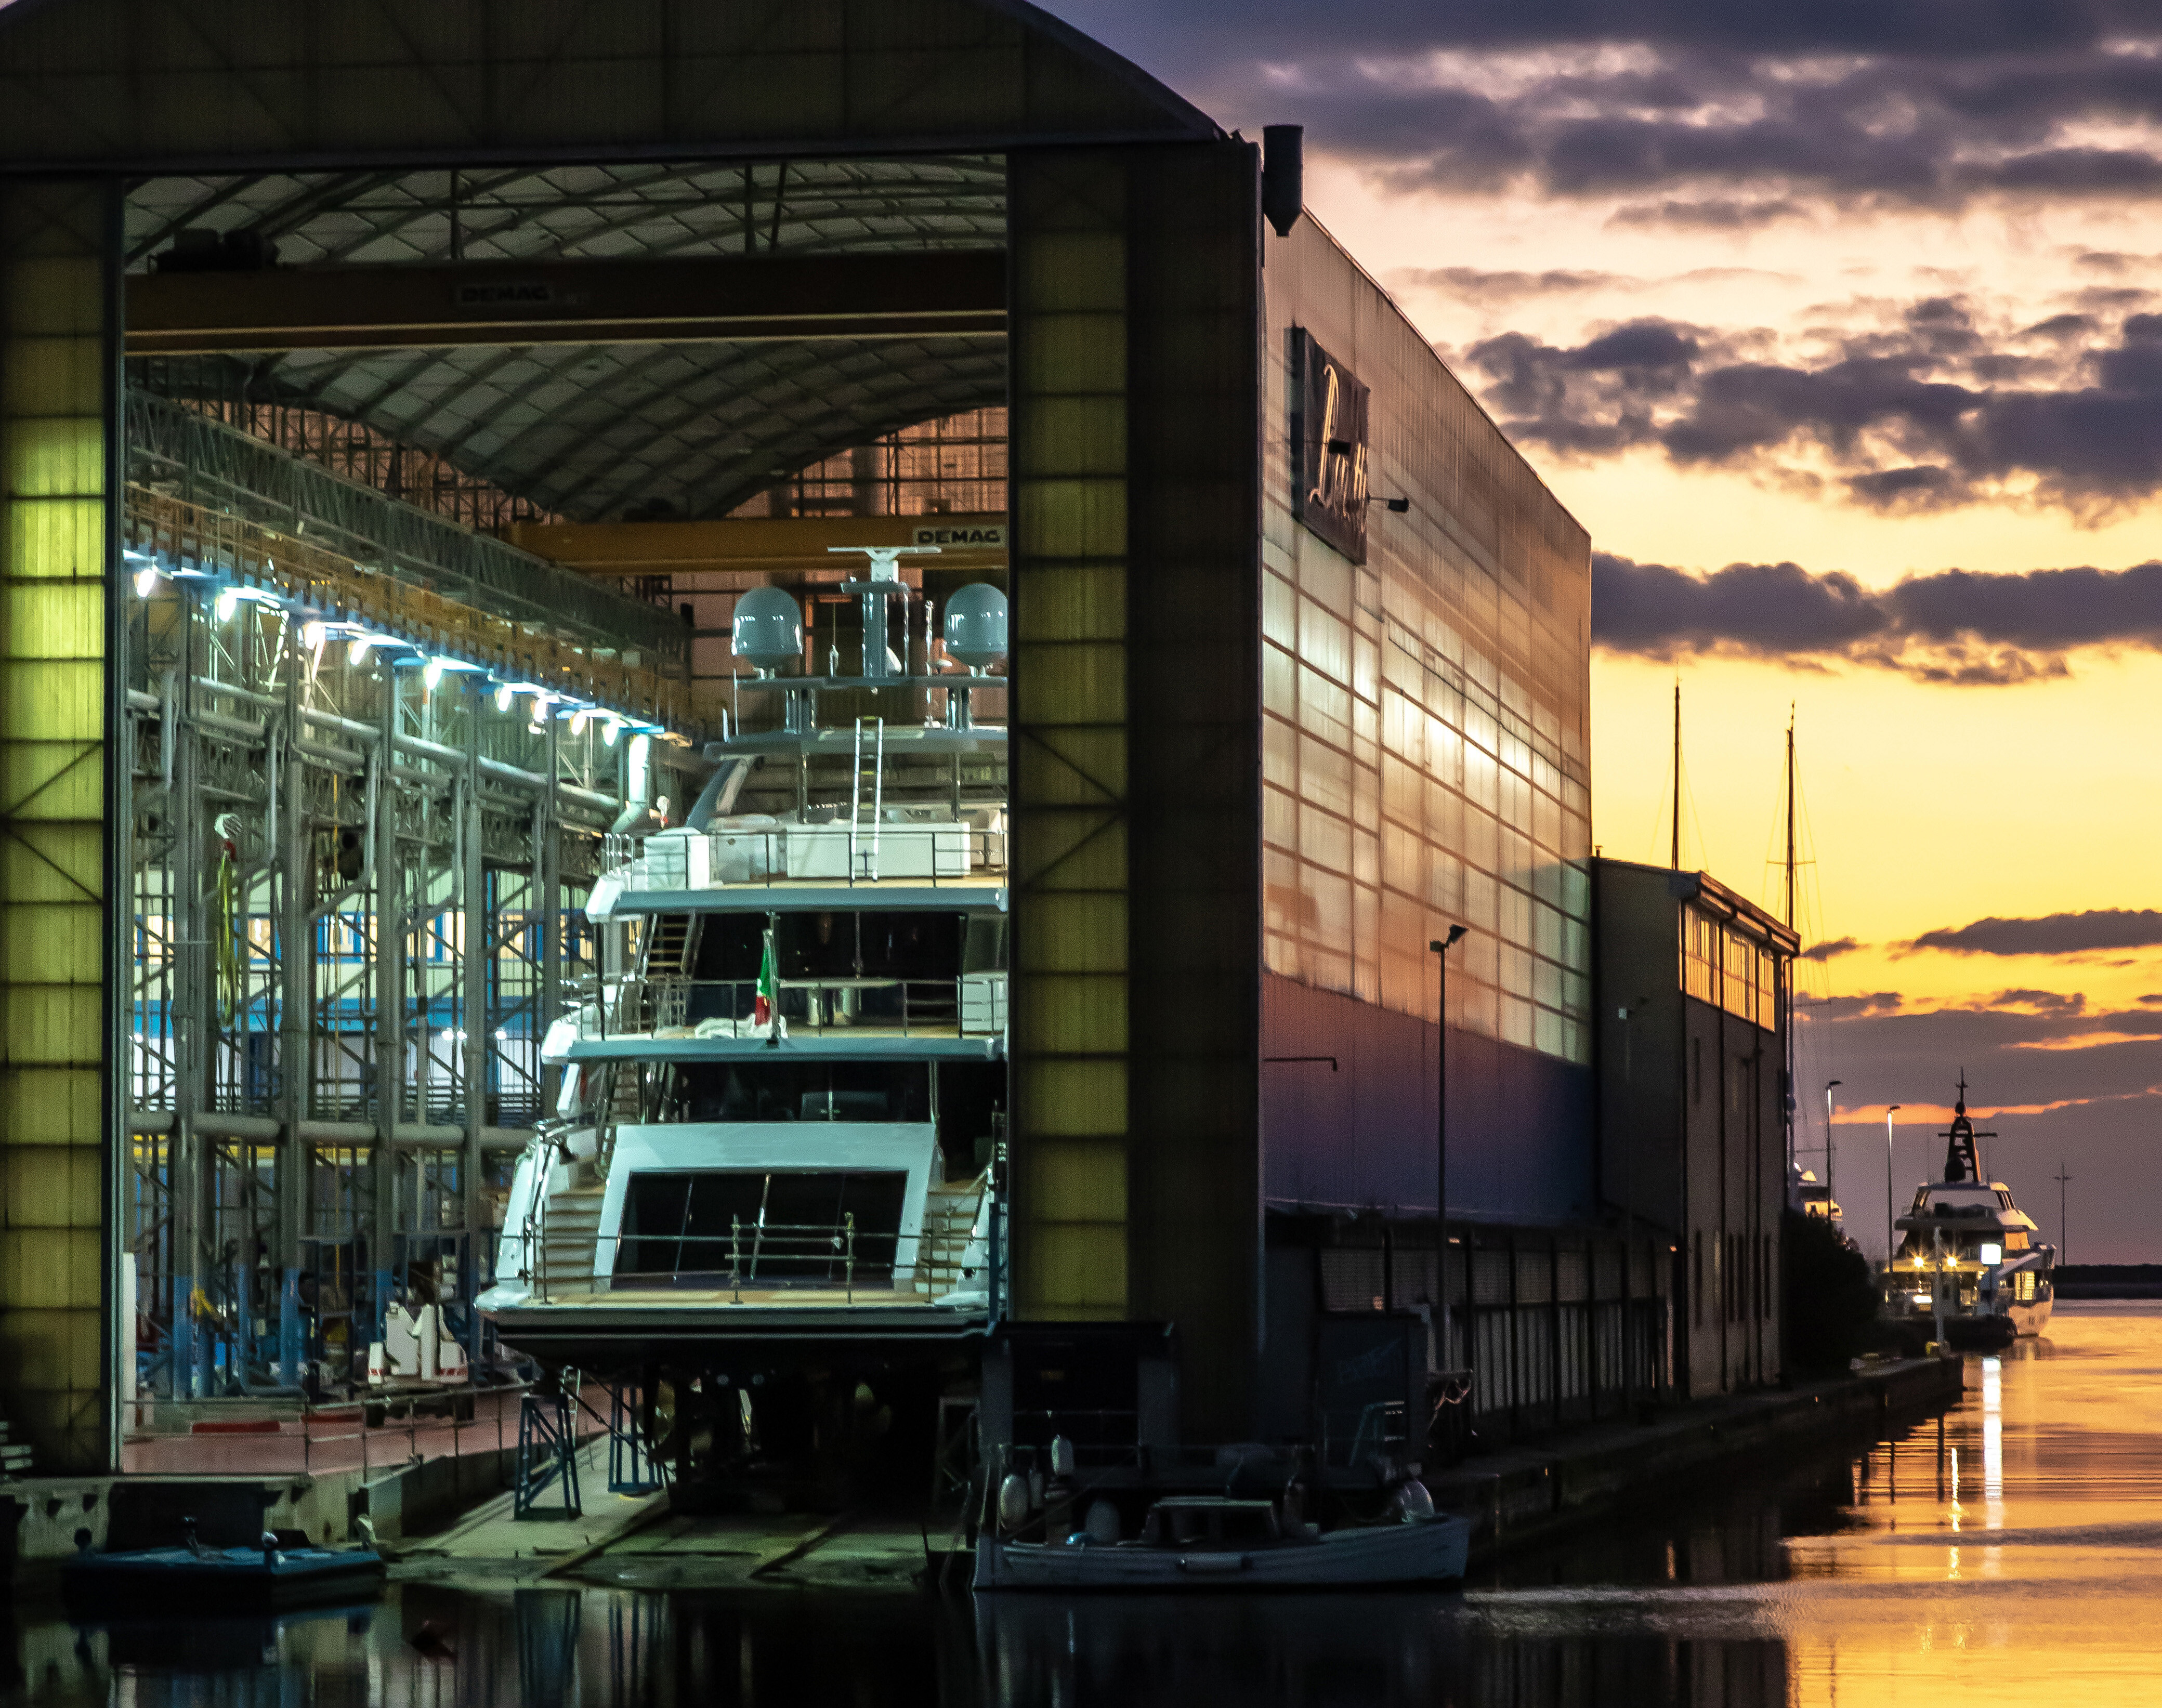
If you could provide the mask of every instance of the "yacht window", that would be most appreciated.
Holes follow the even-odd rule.
[[[922,1123],[932,1119],[931,1064],[921,1062],[765,1062],[737,1060],[678,1064],[678,1119],[697,1121],[841,1120]]]
[[[765,1172],[707,1170],[678,1173],[639,1171],[630,1177],[613,1274],[619,1282],[630,1279],[662,1286],[784,1288],[885,1282],[892,1277],[907,1179],[904,1171]]]

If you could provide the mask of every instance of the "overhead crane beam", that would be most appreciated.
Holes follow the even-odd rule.
[[[833,556],[835,550],[880,546],[936,546],[939,557],[906,560],[907,577],[914,581],[925,566],[974,570],[1003,569],[1006,561],[1009,533],[1006,516],[998,514],[781,518],[730,518],[711,520],[606,523],[514,523],[508,530],[509,543],[567,569],[601,578],[720,572],[749,576],[745,585],[757,585],[779,573],[795,580],[823,576],[837,581],[862,573],[863,559]]]
[[[725,257],[650,261],[274,269],[257,272],[155,273],[128,279],[125,348],[130,356],[470,346],[870,339],[1004,332],[1006,285],[1004,253],[984,250],[822,256]]]

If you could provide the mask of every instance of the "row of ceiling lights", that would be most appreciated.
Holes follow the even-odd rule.
[[[480,663],[442,654],[432,654],[405,638],[347,619],[321,617],[267,589],[240,584],[213,572],[170,562],[139,548],[128,547],[123,555],[133,566],[133,589],[141,598],[153,598],[163,581],[189,584],[206,594],[213,588],[212,614],[220,625],[232,621],[243,603],[260,604],[277,611],[286,620],[301,622],[301,641],[318,662],[333,638],[345,641],[348,664],[358,668],[379,651],[392,667],[418,666],[422,671],[425,688],[431,693],[448,672],[485,675],[494,683],[496,709],[508,714],[520,694],[531,696],[531,729],[541,731],[549,716],[568,720],[572,735],[582,735],[589,722],[599,723],[604,744],[612,748],[624,729],[647,735],[665,734],[665,727],[537,683],[499,678]]]

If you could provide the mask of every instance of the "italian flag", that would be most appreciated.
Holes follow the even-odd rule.
[[[776,1012],[776,983],[775,972],[773,933],[770,928],[765,934],[763,954],[755,999],[754,1023],[760,1026],[770,1026]]]

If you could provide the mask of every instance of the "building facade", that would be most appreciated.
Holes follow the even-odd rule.
[[[1786,1199],[1788,991],[1799,940],[1790,928],[1707,875],[1600,858],[1592,863],[1599,996],[1599,1165],[1604,1197],[1668,1247],[1674,1307],[1673,1386],[1685,1397],[1726,1392],[1778,1380],[1781,1369],[1780,1221]]]

